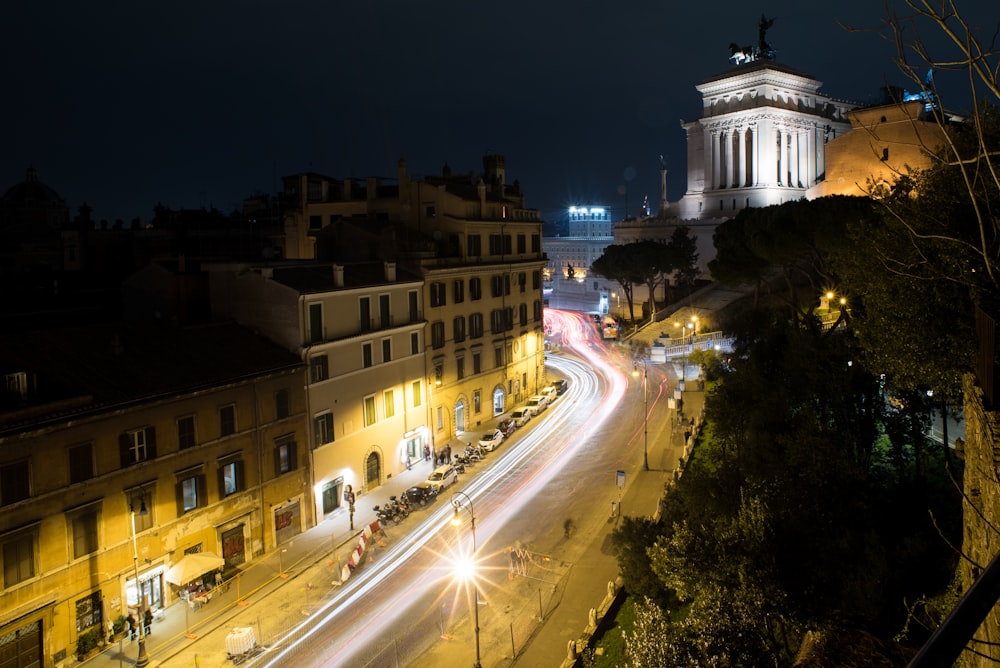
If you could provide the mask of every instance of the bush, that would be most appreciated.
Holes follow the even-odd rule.
[[[78,636],[76,650],[77,658],[85,657],[89,652],[97,647],[100,640],[100,628],[93,628],[79,635]]]

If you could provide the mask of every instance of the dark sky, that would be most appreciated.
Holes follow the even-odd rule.
[[[13,0],[5,6],[0,37],[0,68],[5,85],[0,113],[5,140],[0,151],[0,192],[21,181],[29,164],[76,209],[86,200],[97,219],[149,219],[157,202],[173,208],[215,207],[230,212],[248,195],[279,190],[280,176],[310,170],[336,177],[395,176],[398,157],[406,157],[411,175],[437,174],[447,162],[456,174],[480,169],[483,154],[505,155],[508,181],[519,180],[530,205],[554,221],[569,204],[598,203],[634,214],[645,194],[655,207],[659,197],[659,154],[667,156],[669,199],[678,199],[686,187],[685,137],[679,123],[701,115],[698,82],[729,69],[729,43],[756,44],[761,13],[776,19],[767,34],[780,62],[824,81],[822,91],[840,99],[873,103],[884,83],[907,84],[891,61],[896,49],[875,32],[846,32],[837,22],[876,29],[884,19],[882,1],[846,0],[831,3],[773,0],[768,3],[576,0],[443,1],[363,0],[174,0],[170,2]],[[960,8],[976,25],[995,26],[1000,14],[991,1],[957,0]],[[952,106],[964,111],[969,102],[956,98]]]

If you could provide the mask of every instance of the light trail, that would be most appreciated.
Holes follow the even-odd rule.
[[[547,324],[563,335],[563,345],[577,355],[549,356],[547,365],[572,381],[564,395],[558,399],[559,410],[547,410],[532,420],[542,423],[520,436],[515,446],[502,449],[487,469],[460,488],[474,502],[479,547],[474,560],[480,567],[503,550],[489,548],[501,528],[518,515],[540,490],[557,476],[567,462],[579,456],[625,396],[629,376],[607,362],[606,352],[587,317],[548,309]],[[469,552],[470,532],[463,530],[458,541],[450,539],[455,528],[449,523],[454,510],[450,503],[442,503],[422,522],[414,526],[375,562],[358,571],[329,601],[302,623],[274,641],[272,650],[252,662],[266,666],[301,665],[346,665],[360,652],[384,635],[385,629],[401,622],[411,604],[436,591],[439,601],[454,583],[455,563]],[[314,650],[307,659],[299,654],[303,646]],[[478,585],[490,584],[477,574]],[[603,377],[605,390],[595,374],[595,370]]]

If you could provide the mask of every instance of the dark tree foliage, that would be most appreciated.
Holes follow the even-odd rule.
[[[865,370],[850,331],[829,332],[774,317],[752,321],[740,332],[738,348],[706,401],[706,428],[685,473],[663,502],[660,524],[628,525],[634,539],[616,534],[622,566],[634,583],[628,590],[657,591],[648,580],[650,570],[668,591],[659,605],[677,619],[667,637],[673,659],[687,661],[709,647],[737,663],[717,665],[791,665],[803,629],[839,623],[844,620],[888,639],[902,627],[906,602],[935,592],[949,582],[955,557],[930,518],[932,513],[950,541],[960,540],[960,499],[950,480],[943,476],[939,451],[924,451],[924,470],[913,468],[919,428],[904,428],[900,449],[909,455],[896,463],[880,433],[894,416],[888,415],[879,377]],[[916,426],[925,407],[914,405],[894,407]],[[651,531],[658,535],[649,550],[639,549]],[[639,554],[649,558],[648,571]]]

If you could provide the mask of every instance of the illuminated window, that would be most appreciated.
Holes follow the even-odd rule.
[[[314,441],[315,447],[334,441],[333,417],[331,412],[325,412],[314,417]]]
[[[231,459],[220,464],[219,471],[219,481],[220,499],[229,496],[245,489],[244,462],[239,459]]]
[[[392,418],[395,414],[394,391],[390,389],[383,392],[384,413],[386,418]]]
[[[297,468],[297,449],[294,435],[285,435],[276,439],[274,452],[275,460],[275,474],[279,475],[293,471]]]
[[[377,421],[375,397],[374,395],[369,395],[363,399],[364,423],[366,427],[374,425]]]
[[[419,407],[422,403],[422,384],[420,380],[412,382],[412,389],[413,407]]]

